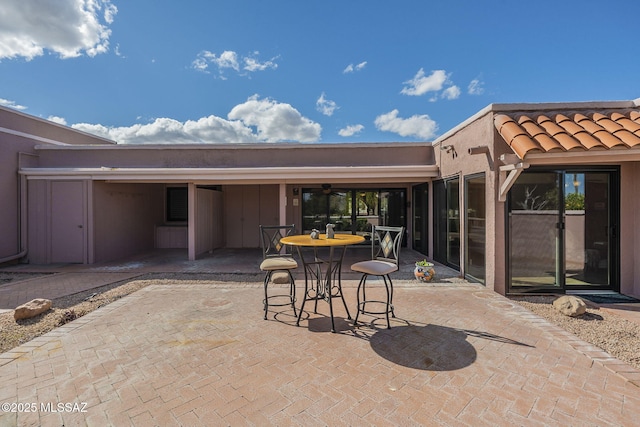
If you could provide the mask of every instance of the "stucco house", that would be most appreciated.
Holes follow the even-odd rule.
[[[536,104],[491,104],[433,142],[413,143],[274,144],[122,145],[0,106],[0,194],[4,203],[0,207],[0,262],[57,263],[97,263],[160,248],[185,248],[190,260],[218,248],[257,248],[259,224],[296,223],[303,233],[332,221],[337,232],[366,234],[372,224],[403,225],[407,228],[406,245],[434,260],[459,270],[464,277],[482,283],[501,294],[544,291],[560,293],[583,290],[611,290],[640,297],[640,268],[636,267],[640,244],[640,201],[635,197],[640,176],[640,101]]]

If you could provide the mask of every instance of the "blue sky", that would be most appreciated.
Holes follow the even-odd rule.
[[[125,143],[354,142],[431,141],[491,103],[628,100],[640,98],[640,44],[638,40],[640,4],[637,0],[580,0],[501,1],[353,0],[342,1],[156,0],[3,0],[0,6],[0,105]]]

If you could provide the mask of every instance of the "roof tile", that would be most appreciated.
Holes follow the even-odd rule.
[[[564,147],[557,141],[551,137],[541,128],[536,124],[534,120],[527,116],[523,115],[518,120],[518,122],[522,127],[540,146],[543,152],[558,151],[565,151]]]
[[[578,150],[588,151],[640,147],[640,109],[623,112],[619,111],[610,114],[601,112],[548,113],[544,114],[527,113],[527,115],[520,113],[507,114],[501,113],[496,114],[494,118],[494,124],[498,132],[511,147],[516,154],[521,158],[530,153],[545,153]]]
[[[624,145],[623,142],[597,123],[591,120],[583,114],[575,114],[574,120],[583,127],[589,132],[596,138],[602,142],[607,148],[612,148],[620,145]]]
[[[640,124],[633,121],[629,118],[619,113],[613,113],[610,118],[622,126],[629,131],[633,133],[637,136],[640,136]]]
[[[539,115],[537,118],[537,122],[546,130],[548,134],[560,143],[564,149],[568,151],[579,148],[584,148],[577,140],[568,134],[565,130],[552,120],[548,117],[544,115]]]
[[[559,125],[576,138],[584,148],[588,150],[596,148],[603,148],[603,144],[595,138],[581,126],[579,125],[568,117],[561,114],[556,114],[555,119]]]

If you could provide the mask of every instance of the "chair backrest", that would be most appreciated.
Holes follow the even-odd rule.
[[[372,259],[382,260],[394,263],[397,265],[399,264],[399,257],[402,240],[404,236],[404,227],[378,226],[373,226],[371,235],[372,249]]]
[[[280,239],[295,233],[295,225],[291,224],[292,225],[281,225],[267,226],[261,225],[259,226],[260,230],[261,240],[263,255],[263,259],[271,257],[288,256],[292,256],[291,247],[280,243]]]

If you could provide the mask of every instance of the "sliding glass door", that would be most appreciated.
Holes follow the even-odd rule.
[[[406,226],[406,190],[402,189],[332,189],[303,189],[302,198],[303,233],[309,234],[313,228],[324,232],[327,223],[334,223],[336,233],[359,234],[369,236],[373,225]]]
[[[465,177],[464,183],[465,205],[465,226],[464,241],[465,255],[464,262],[465,268],[464,270],[466,278],[477,281],[484,284],[486,275],[485,253],[486,249],[485,245],[486,241],[486,193],[485,174],[481,174]]]
[[[617,252],[618,243],[617,234],[618,212],[617,171],[603,170],[566,169],[550,171],[532,171],[523,173],[511,189],[509,201],[509,242],[511,291],[590,289],[605,289],[618,290],[617,273],[618,269]]]
[[[412,198],[413,212],[413,249],[425,255],[429,255],[428,251],[429,249],[429,234],[428,232],[429,228],[428,217],[429,201],[428,197],[429,193],[429,183],[413,186]]]
[[[455,178],[434,182],[434,260],[458,269],[460,268],[460,238],[459,185],[460,179]]]
[[[522,173],[511,189],[509,202],[510,252],[511,289],[531,290],[540,289],[558,290],[564,285],[559,275],[561,271],[559,252],[563,249],[560,230],[561,212],[558,208],[560,204],[560,194],[558,190],[560,183],[560,175],[555,172],[545,172],[541,173]]]

